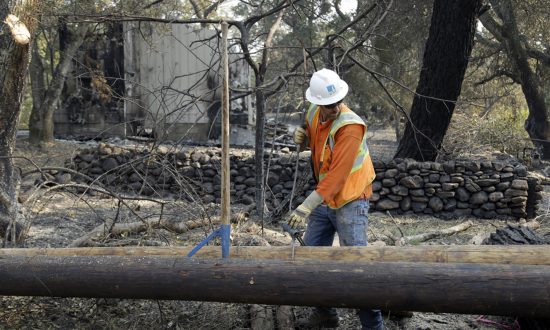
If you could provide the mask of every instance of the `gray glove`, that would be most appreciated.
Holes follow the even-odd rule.
[[[297,207],[291,214],[289,218],[288,223],[291,228],[297,228],[306,226],[306,221],[309,216],[313,210],[323,202],[322,196],[314,190],[304,201],[304,202]]]

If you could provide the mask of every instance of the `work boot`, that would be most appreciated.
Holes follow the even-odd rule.
[[[297,327],[301,329],[312,329],[333,328],[337,328],[339,325],[339,320],[338,315],[335,309],[317,308],[311,314],[308,318],[299,320],[297,322]]]

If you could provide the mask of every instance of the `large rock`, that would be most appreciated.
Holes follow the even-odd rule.
[[[384,177],[387,178],[392,178],[396,177],[399,173],[399,170],[395,169],[388,169],[385,173]]]
[[[481,191],[480,192],[474,193],[471,197],[469,201],[471,204],[480,205],[485,203],[489,200],[487,192]]]
[[[270,172],[268,176],[267,183],[269,186],[273,186],[280,182],[279,175],[278,175],[273,171],[274,172]]]
[[[372,184],[372,188],[374,192],[376,192],[380,190],[381,190],[382,186],[382,183],[379,181],[374,181]]]
[[[443,208],[444,204],[440,197],[433,196],[429,201],[429,207],[435,212],[440,212]]]
[[[410,210],[412,202],[411,203],[411,198],[407,196],[408,197],[405,197],[401,200],[400,205],[401,210],[406,211]]]
[[[400,207],[400,203],[396,201],[394,201],[390,199],[382,199],[384,200],[379,200],[376,204],[376,209],[380,211],[384,211],[389,210],[396,209]]]
[[[256,183],[256,179],[254,177],[250,177],[246,179],[245,178],[244,184],[249,187],[254,187]]]
[[[504,192],[504,196],[507,197],[527,196],[528,196],[528,192],[525,190],[519,190],[511,188],[509,188]]]
[[[436,196],[437,196],[443,199],[447,199],[454,198],[455,196],[455,192],[453,191],[438,191],[437,193],[436,191]]]
[[[427,207],[428,204],[427,203],[419,202],[412,202],[411,206],[412,206],[413,211],[416,213],[420,213],[424,211]]]
[[[470,195],[468,191],[464,188],[460,187],[456,190],[456,197],[459,201],[464,202],[468,201],[470,197]]]
[[[502,192],[498,191],[497,192],[493,192],[488,195],[489,201],[494,202],[496,202],[504,198],[504,194]]]
[[[382,186],[385,187],[392,187],[396,185],[396,180],[392,178],[386,178],[382,180]]]
[[[110,171],[116,169],[119,165],[116,159],[112,157],[110,157],[103,159],[103,161],[101,163],[101,167],[105,172]]]
[[[468,191],[473,193],[481,191],[481,189],[479,185],[478,185],[470,179],[469,178],[465,180],[465,187]]]
[[[499,183],[500,181],[496,179],[491,179],[488,178],[484,179],[480,179],[475,182],[481,187],[486,187],[495,185]]]
[[[528,190],[528,184],[527,180],[515,179],[517,180],[513,180],[511,184],[511,188],[521,190]]]
[[[417,175],[413,176],[408,176],[401,179],[399,183],[403,186],[404,186],[410,189],[415,189],[422,188],[424,184],[424,182],[423,178]]]
[[[398,185],[391,188],[392,193],[401,196],[407,196],[409,193],[409,189],[405,187]]]

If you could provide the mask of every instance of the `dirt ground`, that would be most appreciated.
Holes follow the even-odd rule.
[[[37,297],[0,297],[0,329],[205,329],[250,329],[250,305],[240,304],[208,303],[204,302],[61,298]],[[118,215],[118,223],[128,223],[136,221],[136,215],[144,219],[171,218],[176,221],[191,220],[208,216],[214,218],[219,215],[219,205],[181,202],[171,204],[161,211],[156,203],[149,201],[128,201],[130,207],[119,210],[117,201],[100,195],[72,194],[55,190],[47,192],[43,189],[23,203],[23,211],[28,219],[29,231],[23,247],[66,247],[93,229]],[[393,244],[387,236],[408,236],[450,227],[471,220],[474,226],[455,235],[437,238],[419,244],[478,244],[485,237],[507,223],[503,221],[472,218],[468,219],[446,220],[425,216],[394,217],[380,212],[374,212],[369,215],[369,242],[379,244]],[[386,329],[517,329],[514,318],[473,315],[422,313],[414,312],[412,316],[404,318],[385,314]],[[163,228],[102,238],[99,243],[105,246],[148,245],[194,246],[212,231],[208,226],[182,233],[175,233]],[[57,141],[54,146],[40,150],[29,145],[22,137],[17,144],[17,155],[28,158],[18,158],[16,163],[26,171],[36,166],[63,166],[65,160],[74,155],[77,149],[90,146],[81,142]],[[278,224],[265,223],[266,230],[262,237],[258,221],[252,217],[236,224],[232,230],[233,245],[290,245],[290,239],[283,234]],[[389,158],[396,143],[390,131],[371,133],[371,152]],[[550,188],[545,186],[544,202],[539,211],[537,219],[541,226],[537,231],[542,234],[550,233]],[[340,329],[360,329],[360,324],[353,310],[340,309]],[[22,182],[22,190],[30,191],[36,178],[28,178]],[[307,316],[309,308],[295,307],[294,312],[297,317]],[[242,205],[232,205],[232,213],[242,211]]]

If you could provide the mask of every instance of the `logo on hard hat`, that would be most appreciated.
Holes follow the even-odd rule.
[[[336,91],[335,85],[331,84],[331,85],[326,86],[327,92],[328,90],[329,95],[332,95],[337,92]]]

